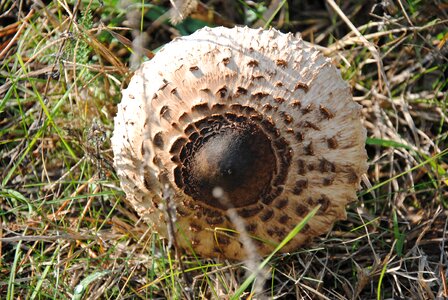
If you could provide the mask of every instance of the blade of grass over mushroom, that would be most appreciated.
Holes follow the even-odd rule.
[[[268,257],[263,260],[260,264],[256,272],[253,272],[240,286],[235,293],[230,299],[235,300],[239,299],[242,294],[257,277],[257,273],[261,271],[270,261],[275,254],[280,250],[300,232],[304,227],[314,216],[322,206],[318,205],[305,216],[300,223],[298,223],[294,229],[290,232]]]
[[[184,231],[181,227],[176,225],[179,231],[179,238],[185,239],[188,246],[191,254],[194,258],[194,262],[198,263],[198,267],[194,268],[188,268],[183,271],[187,273],[191,271],[199,270],[203,271],[203,275],[207,282],[210,286],[215,297],[218,297],[218,295],[215,290],[215,289],[210,281],[209,276],[207,271],[212,267],[220,267],[224,265],[219,263],[215,264],[212,264],[208,263],[204,265],[203,264],[203,260],[195,253],[194,248]],[[216,232],[220,231],[227,232],[236,233],[236,231],[231,229],[223,228],[218,228],[218,227],[213,230]],[[217,239],[216,233],[215,235],[215,239]]]
[[[173,225],[175,225],[179,233],[179,238],[183,239],[188,246],[189,249],[192,255],[196,261],[200,263],[200,257],[195,253],[194,248],[192,244],[190,239],[189,239],[187,234],[185,232],[184,228],[183,228],[176,223]]]
[[[241,234],[241,233],[234,229],[225,228],[221,227],[215,227],[214,229],[214,233],[215,241],[219,240],[218,239],[218,232],[229,233],[232,237],[233,235],[237,236]],[[261,238],[257,236],[248,234],[250,235],[247,236],[250,237],[250,238],[261,242],[268,245],[276,247],[278,245],[274,241],[266,239]]]

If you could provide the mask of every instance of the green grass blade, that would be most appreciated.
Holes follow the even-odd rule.
[[[59,245],[55,250],[52,256],[50,263],[46,264],[46,266],[43,272],[39,278],[39,282],[38,280],[36,287],[34,289],[32,294],[30,298],[32,300],[36,298],[36,297],[40,297],[38,294],[43,284],[46,279],[48,273],[52,267],[54,263],[55,259],[59,253],[60,247]]]
[[[275,11],[272,15],[268,20],[264,26],[264,29],[267,29],[270,25],[278,13],[281,9],[287,2],[286,0],[283,0],[278,6]]]
[[[292,239],[296,236],[311,219],[316,214],[320,207],[320,204],[307,214],[307,215],[283,240],[275,249],[259,266],[256,272],[253,272],[241,285],[235,293],[231,298],[231,300],[238,300],[241,295],[256,278],[257,274],[263,269],[277,252],[281,249]]]
[[[12,267],[10,271],[10,275],[9,277],[7,295],[6,300],[11,300],[15,299],[14,294],[14,288],[15,276],[18,262],[21,251],[22,240],[21,242],[20,240],[17,244],[13,262]]]

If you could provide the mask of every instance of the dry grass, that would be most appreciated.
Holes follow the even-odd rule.
[[[175,36],[187,34],[205,25],[225,25],[272,26],[283,31],[301,32],[304,39],[320,45],[325,54],[333,58],[352,87],[355,99],[364,106],[363,117],[368,133],[369,173],[364,177],[359,201],[349,206],[348,219],[335,225],[332,231],[296,253],[275,257],[266,264],[264,278],[242,290],[242,298],[317,299],[441,299],[448,296],[447,280],[448,170],[447,80],[448,76],[448,4],[437,0],[423,1],[348,1],[270,1],[267,6],[249,1],[205,1],[191,17],[176,25],[169,23],[169,1],[132,1],[0,0],[0,31],[0,299],[111,299],[120,298],[163,299],[201,299],[236,298],[248,273],[244,264],[182,257],[183,272],[178,260],[160,239],[146,227],[126,204],[111,163],[110,138],[116,106],[120,99],[120,90],[129,78],[132,69]]]

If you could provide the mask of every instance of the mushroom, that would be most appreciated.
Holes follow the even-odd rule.
[[[129,202],[148,224],[163,237],[168,238],[167,217],[168,207],[172,207],[171,220],[175,223],[172,231],[180,248],[203,257],[219,257],[238,260],[246,259],[245,247],[239,238],[239,232],[229,216],[230,211],[234,212],[244,221],[245,233],[252,238],[260,255],[267,255],[315,206],[320,205],[319,211],[295,237],[280,251],[287,252],[296,250],[311,238],[327,232],[335,221],[346,218],[345,205],[355,199],[361,176],[367,170],[365,144],[366,134],[361,122],[360,106],[353,101],[349,87],[331,61],[300,38],[271,29],[229,28],[202,28],[190,36],[178,38],[164,46],[151,61],[145,63],[135,72],[118,108],[112,142],[116,170]],[[171,191],[170,197],[163,194],[167,190]]]

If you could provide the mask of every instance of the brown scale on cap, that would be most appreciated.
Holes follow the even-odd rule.
[[[177,39],[168,44],[136,72],[123,96],[115,121],[115,129],[112,143],[116,170],[129,202],[144,219],[163,237],[167,237],[164,190],[167,185],[172,191],[171,202],[177,210],[175,231],[178,246],[187,251],[193,251],[202,257],[218,257],[241,260],[247,257],[229,213],[232,209],[240,219],[261,255],[266,255],[318,204],[321,208],[317,215],[280,251],[287,252],[294,251],[313,237],[325,233],[334,221],[345,218],[345,204],[356,199],[356,192],[362,174],[366,171],[365,132],[360,121],[360,106],[353,101],[348,87],[329,60],[298,38],[272,29],[267,31],[244,28],[219,28],[203,28],[190,36]]]

